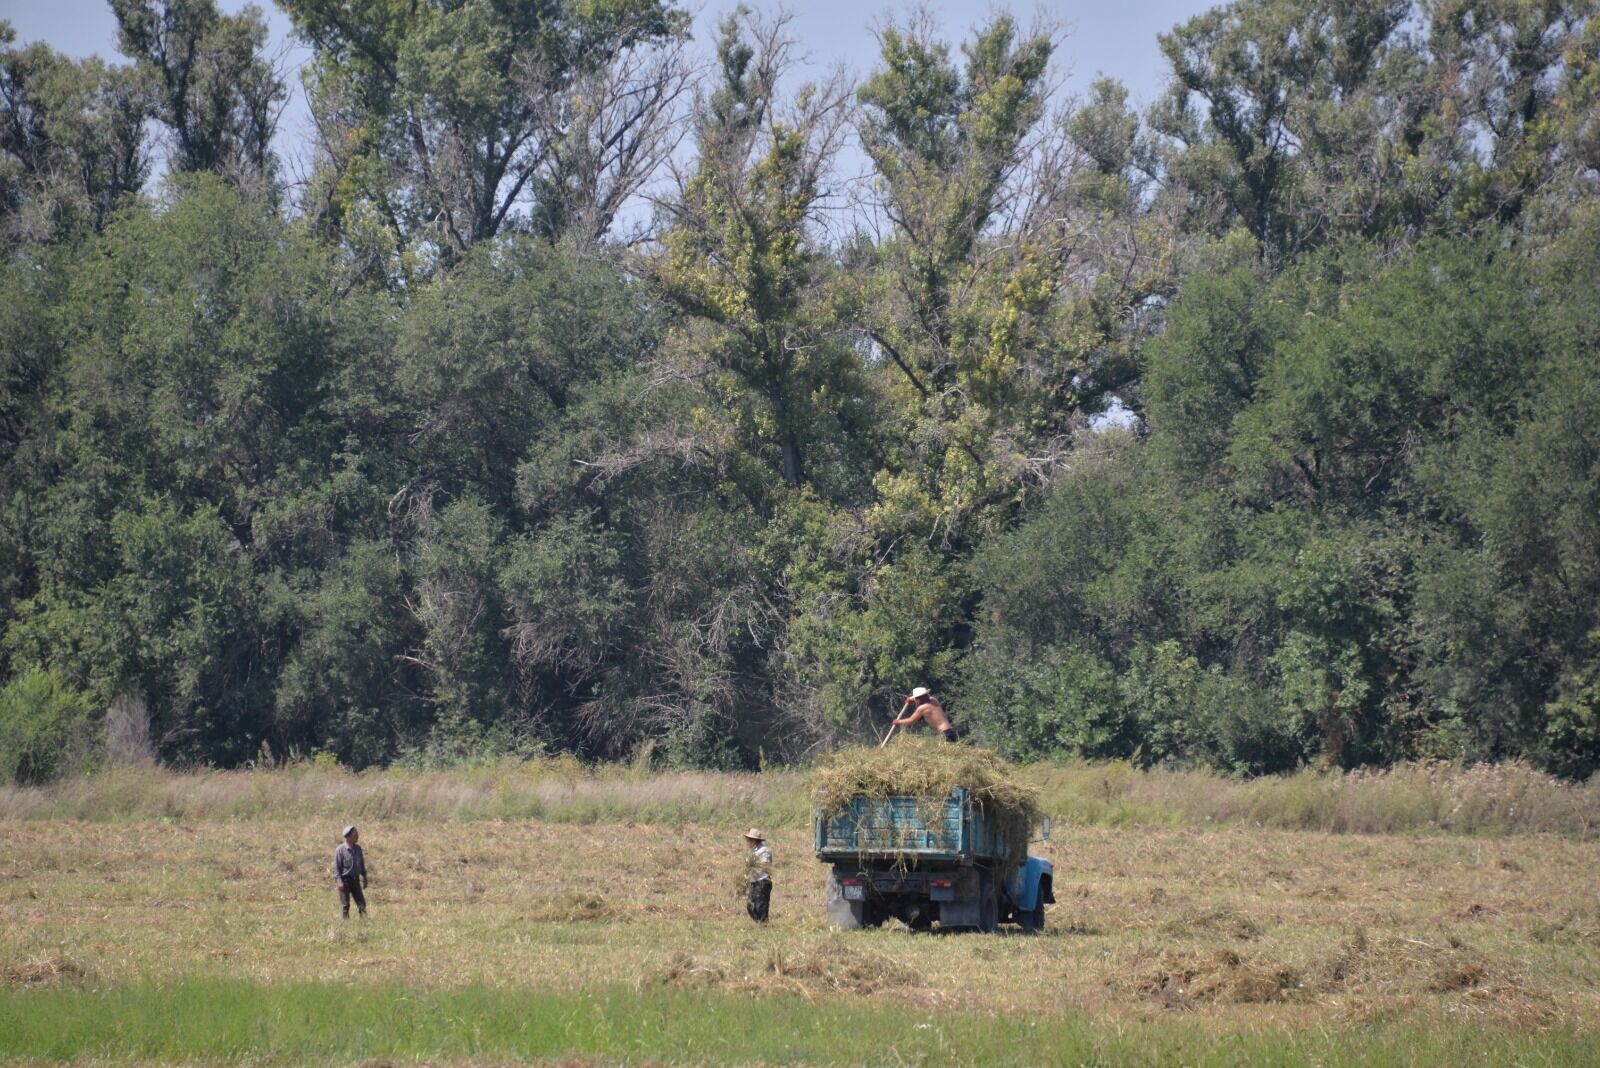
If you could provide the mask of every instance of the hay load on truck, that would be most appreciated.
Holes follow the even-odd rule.
[[[845,750],[819,766],[812,775],[814,851],[818,860],[829,866],[825,904],[832,924],[851,931],[897,919],[914,930],[963,929],[992,932],[1002,923],[1018,923],[1026,932],[1043,929],[1046,905],[1054,903],[1052,862],[1026,853],[1034,829],[1041,824],[1037,795],[1013,777],[1007,764],[987,750],[908,740],[884,749]]]

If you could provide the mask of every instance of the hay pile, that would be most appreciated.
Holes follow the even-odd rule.
[[[672,954],[661,967],[644,974],[638,983],[697,989],[709,989],[761,994],[788,992],[808,998],[845,993],[867,996],[886,990],[909,990],[924,987],[923,973],[891,958],[832,940],[795,949],[774,948],[768,951],[764,961],[747,954],[735,963],[700,958],[681,951]]]
[[[820,762],[807,777],[814,806],[823,817],[834,818],[847,811],[853,798],[862,796],[876,801],[893,796],[912,796],[928,803],[927,818],[937,817],[954,788],[965,787],[988,821],[1004,838],[1013,854],[1007,859],[1014,865],[1024,861],[1029,840],[1042,815],[1037,791],[1017,779],[1013,767],[991,750],[924,738],[904,737],[883,748],[856,747],[840,750]]]
[[[522,915],[524,920],[533,923],[607,922],[616,918],[621,914],[609,899],[598,893],[590,891],[573,891],[561,896],[547,897],[534,902],[524,909]]]
[[[80,981],[89,977],[90,972],[84,965],[69,957],[48,953],[41,956],[32,956],[19,961],[0,962],[0,986],[29,986]]]
[[[1145,950],[1137,953],[1128,972],[1107,980],[1111,989],[1129,992],[1168,1009],[1191,1008],[1195,1003],[1264,1004],[1298,1000],[1306,994],[1299,974],[1268,959],[1246,957],[1229,949],[1218,950],[1172,949],[1152,955]]]

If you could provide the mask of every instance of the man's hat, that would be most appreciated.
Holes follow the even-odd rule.
[[[342,833],[342,838],[347,838],[358,829],[354,825],[348,825]]]
[[[913,698],[918,698],[928,696],[930,692],[926,687],[920,686],[915,688],[911,691],[909,696]]]
[[[752,827],[743,835],[747,839],[758,841],[764,841],[764,836],[759,829]]]

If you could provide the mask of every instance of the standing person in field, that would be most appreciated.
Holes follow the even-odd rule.
[[[959,741],[959,736],[942,706],[926,687],[919,686],[911,691],[901,711],[912,710],[893,721],[896,726],[909,727],[920,721],[925,722],[948,742]]]
[[[342,918],[348,919],[351,900],[355,902],[360,917],[366,917],[367,909],[364,891],[368,879],[363,850],[359,844],[359,832],[355,825],[350,825],[343,832],[343,843],[337,847],[334,855],[333,870],[340,898]]]
[[[767,923],[772,890],[771,870],[773,861],[771,849],[765,844],[761,831],[751,827],[744,836],[749,850],[747,858],[748,885],[747,892],[747,911],[751,919],[758,923]]]

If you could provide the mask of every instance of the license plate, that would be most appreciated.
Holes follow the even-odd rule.
[[[866,894],[866,889],[864,885],[845,885],[843,888],[843,896],[845,900],[856,901],[861,901],[865,900]]]

